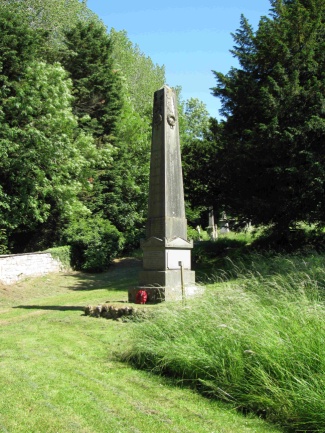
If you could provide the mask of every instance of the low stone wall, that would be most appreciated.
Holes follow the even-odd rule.
[[[12,284],[28,276],[38,276],[47,274],[51,272],[63,271],[63,264],[58,260],[53,258],[51,254],[46,252],[42,252],[40,253],[33,253],[9,255],[0,255],[0,282],[4,284]]]

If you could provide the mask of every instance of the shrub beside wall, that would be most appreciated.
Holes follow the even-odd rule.
[[[71,264],[74,269],[89,272],[102,272],[108,269],[113,259],[122,251],[124,244],[124,237],[109,221],[98,216],[80,219],[72,223],[65,232],[64,243],[71,246]]]

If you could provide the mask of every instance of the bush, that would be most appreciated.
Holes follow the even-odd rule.
[[[7,254],[9,253],[8,246],[8,242],[7,238],[6,231],[5,229],[0,229],[0,254]]]
[[[71,263],[74,269],[90,272],[101,272],[107,270],[113,258],[115,258],[123,248],[124,244],[124,239],[121,233],[109,221],[97,216],[93,216],[75,221],[65,230],[64,237],[64,242],[71,246]]]
[[[205,230],[201,229],[199,234],[198,230],[190,226],[188,226],[187,229],[187,237],[195,242],[202,241],[206,241],[210,240],[209,235]]]
[[[47,250],[46,251],[50,253],[53,258],[59,260],[66,269],[70,268],[71,264],[71,247],[69,246],[63,246],[59,247],[54,247]]]
[[[260,236],[253,241],[252,248],[258,251],[275,251],[283,253],[302,252],[307,254],[312,251],[321,252],[325,251],[325,233],[318,229],[312,229],[307,226],[303,226],[292,229],[285,232],[277,232],[272,227],[264,230]]]
[[[214,241],[206,241],[196,242],[194,246],[192,255],[194,264],[213,264],[217,260],[221,258],[226,256],[233,255],[242,254],[247,243],[246,239],[237,238],[225,237],[221,237]]]

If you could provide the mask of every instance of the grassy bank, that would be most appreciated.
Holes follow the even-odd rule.
[[[301,256],[270,255],[265,256],[254,254],[235,262],[228,261],[227,269],[210,276],[210,281],[218,281],[208,285],[205,295],[194,301],[188,301],[186,305],[167,305],[152,318],[134,328],[133,347],[126,355],[136,366],[164,375],[176,377],[182,383],[188,384],[206,395],[225,401],[244,412],[253,412],[272,422],[279,423],[294,432],[325,432],[325,316],[324,301],[325,281],[324,256],[312,254]]]
[[[109,272],[95,275],[76,273],[53,275],[27,280],[10,287],[0,287],[0,339],[1,343],[0,360],[0,432],[5,433],[150,433],[155,432],[160,433],[279,433],[280,430],[254,417],[244,417],[222,403],[204,398],[192,390],[175,386],[174,382],[146,372],[137,370],[119,360],[119,354],[126,351],[132,343],[132,329],[138,325],[132,322],[126,323],[102,319],[96,319],[84,316],[83,307],[88,304],[94,305],[108,301],[118,304],[126,301],[128,287],[138,283],[139,262],[125,260],[113,267]]]

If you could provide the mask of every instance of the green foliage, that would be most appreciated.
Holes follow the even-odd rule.
[[[231,250],[238,250],[238,252],[242,254],[245,246],[247,245],[247,238],[238,236],[234,237],[229,236],[220,236],[217,240],[213,241],[209,240],[204,240],[200,242],[196,243],[193,252],[193,258],[196,263],[210,263],[217,258],[228,255]]]
[[[186,214],[189,224],[193,226],[202,225],[205,229],[207,218],[205,214],[207,209],[213,204],[214,198],[211,194],[211,189],[215,182],[215,164],[214,160],[216,151],[216,131],[219,127],[218,121],[209,117],[209,114],[204,103],[196,98],[191,98],[186,101],[182,101],[181,94],[181,89],[177,87],[176,91],[178,99],[178,112],[182,160],[182,166],[184,182],[184,190],[186,202]],[[192,232],[191,237],[199,239],[198,235]],[[212,138],[213,131],[215,132]]]
[[[37,0],[0,0],[0,9],[7,7],[11,10],[11,17],[21,17],[27,22],[29,27],[34,29],[38,29],[42,31],[47,35],[42,45],[41,50],[44,56],[49,60],[57,60],[58,50],[62,48],[64,36],[64,32],[75,25],[77,21],[84,20],[93,19],[94,15],[86,6],[85,2],[77,0],[53,0],[49,1]]]
[[[113,258],[115,258],[123,248],[124,243],[124,239],[121,233],[107,220],[102,219],[98,216],[92,217],[91,216],[72,221],[64,233],[64,238],[63,242],[71,246],[71,264],[75,269],[90,272],[100,272],[107,270]]]
[[[140,116],[145,116],[151,118],[152,114],[153,100],[153,95],[155,91],[162,87],[165,83],[165,68],[153,63],[150,57],[146,56],[137,45],[134,45],[129,39],[125,31],[116,31],[113,27],[110,31],[110,35],[113,45],[113,55],[115,60],[115,64],[124,79],[124,88],[127,96],[130,100],[133,108],[135,112],[140,114]]]
[[[254,411],[270,421],[281,424],[294,432],[322,432],[325,428],[325,391],[325,351],[323,342],[325,335],[323,323],[325,318],[324,299],[325,276],[322,256],[278,256],[274,262],[272,257],[250,256],[244,266],[235,264],[228,277],[233,280],[209,286],[203,296],[193,301],[187,300],[186,306],[174,304],[161,309],[154,316],[135,327],[134,343],[129,353],[129,359],[136,365],[154,372],[175,377],[183,383],[190,384],[207,396],[221,399],[246,412]]]
[[[190,226],[188,226],[187,229],[187,238],[192,240],[195,241],[199,241],[200,239],[200,235],[198,231],[194,228]]]
[[[186,200],[191,204],[192,208],[199,210],[202,212],[213,205],[216,215],[224,209],[224,202],[220,200],[216,201],[216,197],[221,192],[218,188],[218,178],[219,174],[217,170],[218,162],[218,154],[221,144],[220,138],[222,127],[215,118],[206,118],[203,123],[204,129],[195,131],[191,129],[190,117],[186,122],[188,132],[183,135],[182,157],[184,181],[184,189]]]
[[[6,231],[6,243],[11,251],[30,251],[47,248],[58,241],[62,227],[73,214],[87,211],[77,198],[81,191],[90,188],[87,180],[91,175],[93,166],[99,159],[92,138],[79,129],[76,117],[72,113],[72,87],[62,66],[57,63],[51,65],[40,60],[46,34],[30,25],[28,14],[14,12],[7,5],[0,8],[0,26],[2,36],[0,46],[1,83],[0,100],[0,154],[1,158],[0,185],[0,227]]]
[[[90,206],[94,212],[99,212],[112,222],[125,235],[127,248],[132,248],[138,246],[140,237],[142,237],[146,216],[148,195],[149,177],[150,149],[151,125],[147,118],[134,111],[129,102],[125,101],[123,110],[117,126],[115,149],[113,156],[113,161],[106,173],[101,173],[100,178],[94,181],[93,196],[93,202]]]
[[[0,94],[2,98],[11,95],[13,83],[19,79],[24,70],[26,63],[36,58],[39,53],[39,47],[43,43],[45,36],[43,32],[30,28],[23,16],[13,14],[7,3],[0,6],[0,29],[1,33],[0,48],[0,79],[1,87]]]
[[[259,251],[295,252],[303,252],[308,253],[312,251],[320,253],[325,252],[325,237],[323,231],[312,229],[307,230],[303,227],[296,227],[298,229],[292,230],[285,234],[280,234],[271,230],[265,229],[256,239],[252,244],[252,249]]]
[[[53,258],[58,260],[61,262],[65,269],[69,269],[71,266],[71,247],[69,246],[61,246],[59,247],[54,247],[47,250],[46,251],[50,253]]]
[[[85,22],[80,21],[73,28],[66,32],[65,44],[67,49],[63,54],[62,63],[69,73],[73,83],[74,100],[73,105],[74,112],[80,120],[79,126],[93,135],[99,148],[104,147],[111,142],[114,133],[116,121],[120,113],[121,107],[121,92],[120,79],[116,69],[114,69],[113,62],[111,41],[103,24],[95,20]]]
[[[196,229],[188,225],[187,230],[187,238],[193,240],[194,242],[205,241],[209,241],[209,235],[207,232],[207,231],[200,229],[200,232]]]
[[[193,140],[190,144],[183,147],[182,150],[182,156],[184,179],[184,183],[185,197],[192,207],[204,207],[205,209],[211,206],[215,200],[215,196],[211,194],[216,181],[215,175],[216,177],[215,167],[216,165],[214,157],[215,153],[214,144],[207,140]]]
[[[325,219],[323,190],[325,177],[324,166],[325,103],[324,76],[325,57],[324,52],[325,6],[323,1],[317,0],[271,1],[273,9],[271,18],[262,18],[255,34],[244,16],[241,20],[241,28],[234,34],[235,46],[232,52],[239,61],[240,67],[231,69],[227,75],[215,73],[217,84],[213,93],[221,98],[222,112],[226,118],[222,131],[222,145],[217,155],[216,172],[220,174],[216,184],[216,199],[225,204],[232,213],[250,218],[257,224],[272,224],[278,232],[284,232],[300,221],[323,224]]]
[[[122,87],[119,95],[123,103],[119,117],[116,122],[114,133],[114,150],[112,154],[112,161],[107,170],[98,172],[94,177],[93,190],[87,203],[94,214],[99,214],[110,220],[115,227],[125,235],[126,249],[129,250],[138,246],[139,240],[143,235],[147,206],[151,134],[151,125],[153,98],[153,93],[164,84],[164,70],[153,63],[150,58],[145,56],[127,37],[126,32],[117,32],[112,28],[110,35],[115,75],[122,77]]]
[[[15,84],[15,94],[3,100],[2,105],[4,116],[2,126],[0,146],[2,156],[0,181],[2,206],[1,225],[6,226],[12,230],[25,231],[45,222],[54,208],[59,210],[61,217],[70,215],[75,207],[81,207],[77,199],[82,184],[86,185],[87,175],[95,156],[95,149],[91,138],[77,131],[77,123],[71,109],[71,86],[62,67],[58,64],[50,65],[37,61],[27,64],[23,75]]]
[[[181,107],[181,113],[184,117],[184,121],[183,130],[181,135],[181,139],[182,145],[186,144],[189,145],[196,140],[201,140],[205,138],[209,129],[209,114],[205,104],[197,98],[191,98],[185,101],[184,106],[185,107]]]
[[[0,229],[0,254],[5,254],[9,252],[8,247],[8,241],[6,233],[6,230],[2,229]]]
[[[101,21],[87,9],[86,2],[76,0],[43,2],[39,0],[0,0],[0,170],[0,210],[1,250],[15,252],[42,250],[62,242],[64,228],[72,224],[82,215],[87,219],[91,213],[98,219],[109,220],[119,232],[123,232],[128,250],[137,245],[143,232],[147,205],[153,93],[165,83],[164,68],[157,65],[126,37],[126,33],[112,30],[110,36]]]

